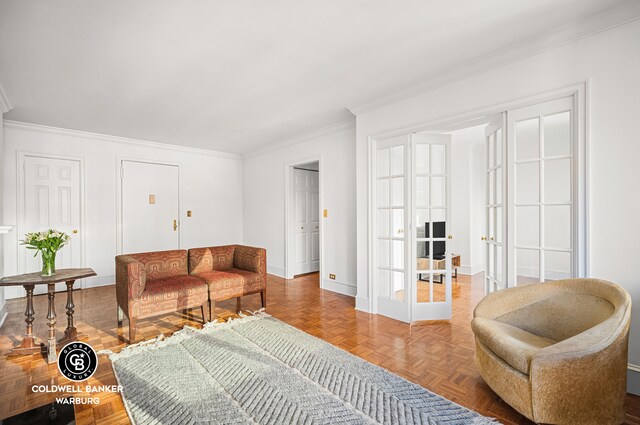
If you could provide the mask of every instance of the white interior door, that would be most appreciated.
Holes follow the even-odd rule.
[[[435,134],[413,134],[412,139],[412,215],[415,221],[412,232],[411,245],[413,252],[411,266],[411,321],[430,320],[446,320],[452,317],[452,271],[450,242],[451,216],[450,206],[451,192],[450,174],[451,166],[450,150],[451,136]]]
[[[179,171],[177,166],[122,160],[121,165],[121,185],[122,253],[131,253],[179,249]]]
[[[578,276],[576,253],[578,218],[576,200],[576,141],[573,96],[529,106],[508,112],[508,139],[509,183],[508,187],[509,207],[509,281],[519,285]]]
[[[293,194],[294,216],[295,275],[316,272],[319,270],[319,193],[319,174],[317,171],[294,168],[294,190]]]
[[[481,237],[485,244],[485,290],[487,294],[507,287],[507,252],[505,239],[507,233],[505,204],[506,182],[505,168],[506,158],[506,151],[505,146],[506,134],[505,127],[506,113],[502,113],[494,118],[485,129],[485,167],[486,171],[485,178],[485,204],[486,212],[485,235]]]
[[[80,213],[81,209],[80,190],[80,163],[74,160],[56,159],[33,156],[24,156],[24,233],[54,229],[67,233],[71,238],[69,243],[56,254],[56,268],[69,268],[82,267],[82,242],[80,236]],[[26,273],[40,271],[42,266],[40,254],[34,257],[34,250],[27,250],[24,246],[20,246],[21,271]],[[36,287],[35,293],[46,293],[46,288],[41,285]],[[64,283],[56,285],[56,291],[66,290]]]
[[[375,179],[374,194],[375,216],[373,256],[374,267],[373,276],[377,313],[406,322],[410,320],[408,289],[409,274],[408,263],[409,254],[407,229],[408,215],[409,184],[408,179],[409,135],[378,141],[374,149]]]

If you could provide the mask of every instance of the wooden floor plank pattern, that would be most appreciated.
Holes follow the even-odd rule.
[[[318,274],[313,274],[290,280],[269,276],[268,289],[268,313],[295,327],[335,345],[482,414],[495,417],[505,424],[526,424],[530,423],[498,398],[481,379],[473,363],[473,336],[469,325],[474,307],[483,295],[482,275],[470,278],[461,274],[453,286],[453,320],[427,323],[412,326],[380,316],[370,315],[354,310],[354,298],[318,289]],[[24,299],[8,301],[8,315],[0,331],[0,418],[4,418],[53,401],[56,395],[32,393],[32,385],[63,385],[70,382],[60,375],[55,365],[47,365],[41,355],[6,357],[7,350],[21,339],[24,329]],[[116,328],[115,287],[110,286],[74,292],[77,330],[90,336],[89,342],[96,350],[107,349],[116,350],[125,345],[128,337],[126,320],[122,331]],[[125,424],[130,423],[119,394],[104,393],[91,395],[100,399],[99,405],[76,405],[77,424]],[[138,340],[153,338],[160,333],[169,334],[187,325],[200,326],[200,311],[194,311],[192,316],[176,313],[140,321],[138,331]],[[83,385],[116,385],[110,362],[105,356],[101,356],[97,373]],[[36,312],[35,331],[38,336],[46,336],[46,296],[37,296],[34,301]],[[640,397],[627,395],[627,424],[640,424]],[[58,313],[58,336],[63,332],[66,322],[64,312],[65,297],[60,294],[56,297],[56,309]],[[235,300],[217,303],[219,317],[234,316]],[[252,295],[243,299],[243,309],[254,310],[260,307],[260,296]]]

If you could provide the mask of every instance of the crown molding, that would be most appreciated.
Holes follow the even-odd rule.
[[[0,77],[0,114],[6,113],[13,109],[13,108],[5,91],[2,83],[2,79]]]
[[[4,127],[49,133],[97,141],[133,145],[151,148],[169,150],[194,154],[236,159],[242,159],[239,154],[223,152],[205,149],[184,146],[122,137],[62,128],[9,120],[4,120]]]
[[[527,39],[470,60],[451,68],[424,77],[425,82],[377,99],[347,108],[356,116],[416,97],[442,87],[529,57],[594,35],[635,21],[640,19],[640,1],[630,0],[619,5],[591,15],[580,20],[575,21],[532,38]]]
[[[355,128],[355,117],[351,117],[325,126],[312,131],[295,136],[267,146],[242,155],[243,159],[286,148],[293,145],[311,140],[319,137],[350,128]]]

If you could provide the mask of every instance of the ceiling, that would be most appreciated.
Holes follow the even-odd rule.
[[[5,115],[6,119],[98,133],[243,154],[353,117],[347,109],[418,85],[458,65],[622,3],[618,0],[341,0],[307,1],[294,0],[248,1],[194,0],[187,2],[163,0],[0,0],[0,79],[14,109]]]

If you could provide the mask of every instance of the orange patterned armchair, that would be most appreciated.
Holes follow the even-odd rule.
[[[203,280],[208,285],[209,295],[209,321],[215,314],[215,302],[237,297],[237,311],[241,308],[240,298],[245,295],[260,293],[261,297],[262,307],[266,307],[266,249],[239,245],[228,245],[226,246],[210,247],[189,249],[188,255],[189,259],[189,274]]]
[[[132,344],[135,340],[136,325],[137,320],[182,310],[200,307],[205,322],[204,307],[208,300],[208,287],[201,279],[188,275],[187,250],[166,251],[123,255],[116,256],[116,293],[118,308],[118,327],[122,326],[123,315],[127,316],[129,320],[129,339]]]

